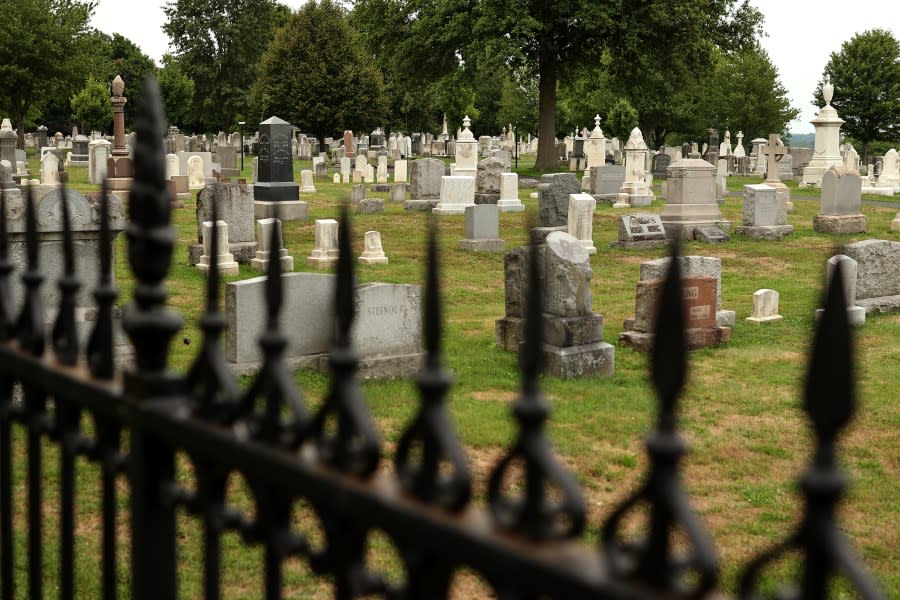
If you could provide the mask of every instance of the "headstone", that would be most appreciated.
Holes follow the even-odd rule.
[[[397,160],[394,164],[394,183],[407,183],[407,160]]]
[[[623,185],[625,180],[625,167],[621,165],[603,165],[605,166],[592,167],[590,171],[590,193],[600,202],[615,202],[618,198],[618,192]]]
[[[345,130],[343,136],[344,157],[349,159],[355,157],[355,146],[353,140],[353,134],[351,130]]]
[[[845,245],[843,250],[844,254],[857,261],[857,272],[856,289],[857,305],[862,306],[868,314],[879,313],[888,313],[900,311],[900,242],[883,240],[869,239]]]
[[[654,195],[646,180],[646,161],[648,153],[648,149],[639,128],[635,127],[632,131],[625,147],[625,180],[618,194],[618,201],[612,206],[617,207],[648,206],[653,201]]]
[[[471,124],[470,118],[466,115],[463,120],[464,128],[457,137],[455,147],[455,163],[451,164],[451,175],[456,176],[469,176],[474,178],[476,175],[478,156],[478,142],[473,135],[469,128]]]
[[[466,206],[475,205],[475,177],[467,176],[443,176],[441,180],[440,197],[440,201],[432,210],[433,213],[439,215],[460,215],[464,214]]]
[[[339,229],[338,222],[333,219],[317,219],[315,222],[315,246],[307,260],[307,264],[320,269],[330,268],[337,263],[339,255],[338,237],[339,233]]]
[[[384,213],[384,200],[379,198],[365,198],[356,204],[355,213],[358,215]]]
[[[258,249],[250,264],[251,268],[256,271],[264,272],[268,271],[269,261],[276,257],[280,262],[280,268],[283,273],[293,271],[293,257],[289,256],[283,244],[281,220],[273,218],[256,220],[257,228]],[[271,246],[273,227],[276,231],[277,246]]]
[[[95,140],[89,143],[88,152],[89,159],[88,170],[88,179],[90,183],[97,185],[101,184],[106,177],[107,173],[107,165],[111,150],[111,145],[107,140]]]
[[[522,212],[526,209],[519,197],[518,174],[511,172],[505,172],[500,174],[500,197],[497,203],[498,209],[502,212]]]
[[[567,225],[569,195],[581,193],[581,187],[577,177],[574,173],[557,173],[542,176],[540,182],[537,186],[539,195],[538,200],[539,208],[538,227],[558,227]]]
[[[192,190],[203,189],[206,184],[206,179],[203,159],[200,155],[190,156],[187,162],[187,171],[189,187]]]
[[[781,197],[785,204],[787,212],[792,212],[792,204],[790,200],[790,190],[781,180],[779,172],[778,161],[783,161],[787,159],[787,151],[777,134],[769,134],[768,143],[761,150],[762,154],[765,158],[765,168],[766,178],[764,183],[776,189],[776,193]]]
[[[430,210],[439,203],[441,191],[441,183],[445,170],[444,162],[438,159],[420,159],[413,161],[410,173],[410,200],[403,205],[408,210]]]
[[[389,260],[385,254],[382,245],[380,232],[376,231],[366,231],[364,239],[364,250],[362,254],[358,259],[361,264],[388,264]]]
[[[779,310],[779,293],[771,289],[760,289],[755,292],[752,297],[752,315],[744,320],[757,324],[779,321],[784,318],[778,314]]]
[[[673,163],[668,167],[666,186],[666,204],[660,216],[669,239],[681,239],[690,240],[698,238],[698,231],[705,227],[718,227],[723,230],[730,228],[730,223],[724,220],[716,200],[717,196],[714,174],[715,168],[707,161],[695,158],[687,158]]]
[[[388,183],[388,168],[387,170],[388,156],[382,155],[378,157],[376,177],[376,183]]]
[[[9,118],[4,118],[0,129],[0,160],[8,160],[12,166],[17,163],[16,148],[18,137],[16,133],[13,129]]]
[[[228,226],[226,222],[219,220],[214,223],[210,221],[206,221],[201,224],[201,232],[203,243],[203,254],[196,266],[199,271],[207,275],[212,267],[212,255],[216,254],[217,262],[216,267],[219,272],[225,275],[232,276],[237,275],[239,271],[239,264],[234,261],[234,257],[228,250]],[[212,229],[217,229],[216,247],[213,247]]]
[[[228,225],[226,232],[227,237],[228,251],[233,254],[237,262],[246,264],[252,260],[258,247],[255,239],[253,190],[249,185],[236,183],[214,183],[206,186],[197,196],[196,213],[198,241],[202,243],[202,224],[212,219],[212,204],[215,200],[217,207],[217,217]],[[196,264],[203,249],[201,244],[189,245],[189,264]]]
[[[570,194],[568,208],[568,233],[579,241],[589,254],[595,254],[597,250],[593,242],[593,214],[596,207],[596,201],[591,195],[580,193],[579,194]]]
[[[274,217],[276,208],[280,219],[285,220],[305,219],[308,215],[308,204],[299,200],[299,188],[294,181],[293,160],[291,149],[291,125],[278,117],[274,116],[259,124],[258,159],[258,173],[254,187],[254,196],[256,204],[256,218]]]
[[[59,160],[54,152],[48,152],[41,157],[41,185],[59,185],[60,181],[59,176]]]
[[[300,193],[316,193],[316,188],[314,184],[313,172],[310,170],[301,170],[301,176]]]
[[[179,163],[178,156],[174,154],[166,154],[166,179],[170,179],[174,176],[180,175]]]
[[[900,156],[895,148],[891,148],[884,155],[881,165],[881,169],[878,173],[878,178],[877,187],[882,188],[893,188],[894,193],[900,191]]]
[[[475,201],[476,204],[497,204],[500,198],[500,192],[501,176],[504,170],[504,165],[499,159],[493,158],[487,158],[478,162],[476,178]]]
[[[826,265],[827,285],[830,285],[838,264],[841,264],[841,273],[847,309],[847,318],[850,325],[857,326],[865,324],[866,310],[856,304],[857,261],[845,255],[835,255],[828,260]],[[821,317],[825,309],[817,309],[815,315],[817,322]]]
[[[421,292],[419,286],[377,283],[356,285],[354,299],[356,316],[351,329],[352,344],[360,359],[360,374],[364,377],[405,377],[415,374],[421,366]],[[283,329],[288,341],[284,356],[291,368],[303,366],[323,371],[328,369],[328,356],[333,336],[333,306],[335,275],[302,272],[282,274],[283,300],[283,314],[291,315],[290,326]],[[240,374],[256,373],[263,355],[258,340],[265,330],[267,315],[260,305],[265,292],[266,277],[259,277],[230,283],[226,287],[226,320],[228,325],[225,343],[226,358]]]
[[[813,218],[813,230],[823,233],[862,233],[866,231],[867,224],[866,217],[861,212],[862,178],[857,174],[844,172],[843,167],[830,167],[821,178],[821,212]]]
[[[652,160],[652,172],[655,179],[666,179],[666,170],[673,160],[668,154],[661,153],[654,156]]]
[[[502,252],[504,248],[504,242],[499,236],[499,210],[497,205],[491,204],[470,205],[465,208],[465,239],[459,241],[458,245],[460,249],[472,251],[491,252]]]
[[[766,184],[744,185],[743,206],[743,224],[736,229],[737,233],[754,239],[765,240],[781,240],[787,235],[793,233],[794,226],[787,224],[787,215],[782,199],[777,196],[776,189]]]
[[[659,215],[650,213],[637,213],[620,217],[618,223],[618,240],[611,243],[611,246],[629,249],[641,249],[662,247],[667,245],[665,229]]]
[[[735,323],[735,312],[730,310],[723,310],[721,306],[721,259],[715,257],[693,256],[680,256],[679,263],[682,277],[707,276],[715,278],[717,282],[717,291],[716,312],[717,324],[721,327],[733,327]],[[664,279],[671,259],[667,257],[640,263],[639,280],[644,281],[655,279]],[[625,329],[629,329],[627,320]]]

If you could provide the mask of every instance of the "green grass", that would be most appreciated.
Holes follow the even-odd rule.
[[[684,485],[719,549],[723,565],[723,590],[733,592],[741,565],[791,532],[802,510],[795,480],[810,457],[812,437],[800,404],[815,309],[819,306],[827,258],[842,244],[866,238],[900,239],[890,228],[895,209],[864,206],[870,231],[865,235],[827,236],[811,230],[819,202],[799,201],[789,219],[796,232],[781,243],[735,239],[725,245],[684,244],[683,253],[721,257],[723,270],[722,306],[738,312],[732,343],[691,353],[689,379],[680,404],[681,427],[693,450],[684,460]],[[494,347],[494,320],[504,315],[503,258],[501,254],[470,254],[455,248],[463,233],[462,217],[439,219],[446,361],[456,380],[447,404],[472,462],[479,503],[491,468],[511,440],[515,430],[509,411],[519,385],[515,355]],[[842,527],[892,598],[900,599],[900,409],[896,393],[900,386],[900,315],[870,317],[855,333],[859,403],[856,419],[839,441],[841,463],[854,483],[841,510]],[[617,346],[615,376],[568,381],[543,378],[542,385],[554,408],[547,428],[564,464],[575,473],[585,492],[590,524],[584,540],[596,541],[601,523],[614,507],[641,483],[647,462],[642,440],[654,418],[656,403],[648,379],[648,356]],[[640,262],[666,255],[664,250],[612,250],[619,211],[601,204],[594,215],[593,309],[605,317],[604,340],[615,344],[624,319],[632,315]],[[380,230],[390,265],[357,266],[358,280],[419,284],[423,277],[426,216],[387,202],[384,214],[357,216],[353,222],[355,256],[361,252],[363,231]],[[186,325],[171,347],[171,365],[181,372],[188,367],[201,340],[197,326],[204,278],[187,264],[187,246],[196,240],[193,200],[172,215],[179,234],[169,283],[170,305],[184,314]],[[409,381],[365,381],[362,389],[385,440],[384,463],[389,464],[394,445],[417,405],[415,388]],[[350,186],[329,181],[316,181],[318,191],[304,198],[310,202],[310,221],[284,223],[285,242],[298,270],[306,270],[305,259],[314,245],[314,219],[336,216],[339,203],[350,196]],[[99,566],[89,558],[97,549],[95,468],[82,465],[87,477],[79,496],[80,589],[90,590],[99,577]],[[235,599],[260,597],[261,555],[258,549],[244,549],[233,535],[225,537],[224,579]],[[200,596],[200,527],[181,518],[182,596]],[[754,290],[768,287],[780,291],[782,322],[761,326],[746,323]],[[527,221],[536,211],[536,203],[523,188],[520,193],[528,213],[500,215],[501,233],[508,249],[525,243]],[[293,560],[285,575],[288,591],[297,597],[324,598],[328,587]],[[300,371],[296,379],[310,405],[317,406],[329,388],[326,375]],[[132,284],[126,264],[124,236],[118,236],[117,278],[126,303]],[[742,210],[740,197],[725,197],[724,216],[738,224]],[[69,178],[74,188],[84,192],[96,189],[86,183],[86,169],[72,168]],[[376,541],[374,554],[396,574],[397,560],[388,558],[389,543]],[[252,512],[252,505],[236,476],[231,500]],[[459,597],[478,597],[476,577],[462,577]],[[729,178],[729,189],[737,191],[757,178]],[[51,484],[47,504],[48,519],[56,518]],[[16,563],[24,568],[24,527],[19,527],[22,543]],[[20,451],[17,482],[23,482],[24,451]],[[237,280],[258,275],[243,265]],[[818,195],[816,190],[792,190],[796,197]],[[776,569],[778,578],[792,573],[790,564]],[[311,163],[296,163],[297,178]],[[521,162],[522,175],[531,175],[531,165]],[[658,199],[648,210],[659,212],[664,204]],[[127,486],[123,485],[121,502],[126,506]],[[311,519],[298,517],[298,524],[309,525]],[[123,567],[122,590],[129,580]]]

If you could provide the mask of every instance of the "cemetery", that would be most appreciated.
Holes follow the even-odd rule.
[[[14,437],[13,480],[33,468],[23,456],[45,446],[44,470],[70,455],[49,447],[66,427],[31,436],[39,417],[102,432],[105,422],[57,408],[52,389],[72,373],[51,377],[48,391],[15,376],[16,353],[39,347],[64,356],[67,322],[93,361],[97,323],[108,319],[119,382],[96,384],[98,397],[134,393],[161,400],[145,414],[151,430],[171,419],[220,418],[196,434],[229,457],[235,451],[215,426],[243,441],[271,443],[273,454],[317,428],[322,442],[299,462],[318,452],[353,481],[334,501],[341,516],[370,483],[399,507],[424,493],[469,538],[480,539],[458,515],[451,472],[440,491],[423,492],[409,456],[427,463],[435,449],[409,437],[416,428],[441,427],[440,445],[457,436],[474,483],[472,503],[488,505],[498,523],[515,520],[518,508],[495,503],[496,495],[529,490],[507,448],[541,447],[560,467],[544,467],[564,518],[578,522],[577,547],[598,544],[647,475],[688,446],[679,483],[725,565],[715,590],[738,597],[743,567],[789,533],[805,510],[795,482],[812,459],[816,432],[843,426],[842,415],[819,419],[806,403],[843,392],[856,403],[853,422],[838,439],[838,468],[853,482],[838,512],[840,526],[876,585],[874,598],[900,595],[900,403],[900,168],[896,149],[860,155],[840,129],[845,121],[832,103],[842,92],[824,77],[813,148],[794,146],[782,133],[736,131],[713,123],[705,135],[651,146],[651,133],[632,126],[615,137],[595,111],[593,130],[575,127],[552,141],[553,168],[540,168],[539,137],[510,124],[499,131],[477,114],[443,114],[431,130],[403,132],[380,122],[360,131],[341,124],[327,138],[273,113],[228,131],[184,131],[161,115],[158,87],[117,77],[109,82],[110,131],[18,132],[7,117],[0,128],[0,330],[2,342],[0,437],[10,436],[10,422],[25,423],[30,436]],[[215,459],[184,451],[160,468],[183,484],[160,510],[191,514],[198,502],[215,504],[222,588],[264,589],[260,551],[250,558],[240,540],[290,546],[253,529],[239,511],[315,530],[332,543],[359,527],[319,518],[324,505],[285,505],[242,468],[206,476],[192,464]],[[837,323],[837,310],[854,350],[835,350],[831,368],[856,378],[847,390],[822,390],[806,382],[818,333]],[[393,534],[376,531],[362,555],[398,581],[406,569]],[[328,597],[333,585],[286,561],[277,581],[301,597]],[[203,596],[203,552],[178,557],[183,597]],[[453,597],[494,598],[489,578],[473,571],[453,576]],[[77,515],[99,531],[100,519],[81,504],[107,473],[92,467],[76,493]],[[203,547],[204,527],[179,516],[179,543]],[[96,564],[72,576],[81,589],[94,589],[104,574]],[[779,564],[761,578],[766,589],[791,578],[791,566]],[[182,410],[166,407],[166,397],[189,389],[199,400]],[[68,516],[44,509],[44,532],[65,530]],[[130,460],[146,460],[161,448],[135,438]],[[101,552],[100,535],[77,544],[79,558]],[[664,381],[688,376],[676,408]],[[130,94],[143,101],[133,126],[125,126]],[[18,565],[14,577],[18,592],[37,585]],[[29,550],[17,517],[16,565]],[[579,487],[584,520],[566,500]],[[460,470],[460,456],[442,446],[450,467]],[[47,368],[81,369],[46,357]],[[310,553],[302,544],[278,558]],[[687,526],[686,542],[706,544]],[[184,320],[163,316],[163,302]],[[527,544],[554,537],[529,533]],[[303,476],[317,481],[319,464]]]

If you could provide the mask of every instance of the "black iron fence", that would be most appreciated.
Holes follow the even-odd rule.
[[[101,205],[102,280],[94,293],[99,314],[86,348],[79,348],[74,306],[78,287],[67,204],[63,202],[65,273],[57,282],[43,281],[34,205],[26,201],[27,266],[21,276],[26,291],[21,308],[12,306],[9,280],[14,276],[6,239],[5,196],[0,205],[0,586],[3,598],[42,598],[48,537],[58,535],[59,596],[75,597],[74,574],[79,561],[96,559],[76,555],[76,458],[100,466],[102,597],[117,597],[117,482],[128,481],[131,597],[156,600],[176,597],[179,566],[176,556],[176,512],[183,511],[202,524],[203,587],[206,599],[221,597],[222,535],[238,531],[244,544],[263,547],[265,597],[282,598],[282,565],[288,557],[303,557],[314,573],[332,580],[335,598],[446,598],[454,575],[463,567],[479,573],[502,599],[575,598],[701,598],[714,592],[719,572],[714,546],[680,486],[679,461],[686,448],[677,430],[676,403],[685,379],[686,359],[678,261],[672,261],[662,294],[651,374],[659,401],[658,420],[646,442],[651,464],[643,484],[602,525],[602,548],[589,547],[578,539],[587,522],[580,488],[556,459],[543,430],[549,407],[539,388],[541,295],[538,289],[537,252],[532,252],[526,341],[521,353],[522,392],[511,408],[519,426],[515,441],[488,478],[486,507],[470,502],[472,482],[466,458],[443,402],[451,380],[442,363],[438,262],[433,229],[429,241],[424,317],[425,364],[417,378],[420,409],[399,440],[391,469],[379,469],[382,447],[356,378],[357,358],[349,337],[353,317],[353,265],[347,214],[341,220],[330,391],[320,408],[311,415],[282,358],[287,343],[280,330],[281,282],[279,260],[270,260],[266,295],[267,327],[260,340],[265,360],[248,390],[240,390],[225,364],[219,340],[226,324],[219,308],[219,282],[213,253],[202,320],[203,344],[186,377],[167,370],[168,343],[181,327],[180,317],[165,308],[165,281],[176,236],[170,224],[162,141],[166,129],[155,83],[145,84],[145,107],[138,124],[127,236],[129,260],[136,284],[122,323],[134,347],[135,367],[120,374],[114,370],[111,240],[105,190]],[[836,283],[828,289],[825,314],[818,327],[807,380],[805,405],[816,434],[814,458],[800,480],[806,503],[800,527],[745,569],[737,593],[743,598],[757,598],[759,574],[770,561],[789,551],[798,551],[803,569],[794,591],[777,597],[825,598],[833,575],[843,574],[864,599],[884,596],[860,565],[837,527],[834,508],[846,485],[835,463],[834,438],[850,418],[854,407],[851,344],[842,286]],[[58,532],[47,532],[42,519],[44,450],[49,442],[59,447]],[[398,552],[405,576],[397,584],[366,564],[367,538],[375,529],[384,532]],[[300,500],[310,506],[325,539],[315,545],[294,527],[291,511]],[[255,509],[252,517],[226,502],[227,480],[238,472],[248,483]],[[27,467],[24,494],[14,494],[12,428],[23,429]],[[14,525],[19,520],[27,531],[27,589],[16,591]],[[40,286],[59,285],[61,302],[52,332],[45,329]],[[177,482],[176,453],[189,457],[197,481],[190,489]],[[634,511],[647,522],[639,538],[622,533],[622,521]],[[25,515],[13,516],[24,495]]]

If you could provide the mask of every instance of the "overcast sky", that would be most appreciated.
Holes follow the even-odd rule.
[[[858,4],[834,0],[750,0],[765,15],[765,29],[769,35],[761,41],[779,71],[781,81],[788,91],[794,107],[801,110],[800,117],[789,126],[791,130],[798,133],[814,131],[809,122],[815,116],[816,108],[811,105],[812,94],[831,53],[839,50],[842,43],[850,39],[854,34],[878,27],[889,29],[900,39],[900,3],[896,0],[867,0]],[[92,23],[97,29],[110,33],[117,32],[135,42],[146,53],[158,62],[167,49],[168,39],[161,29],[166,19],[162,9],[165,0],[99,0]],[[303,4],[305,0],[279,0],[294,9]]]

